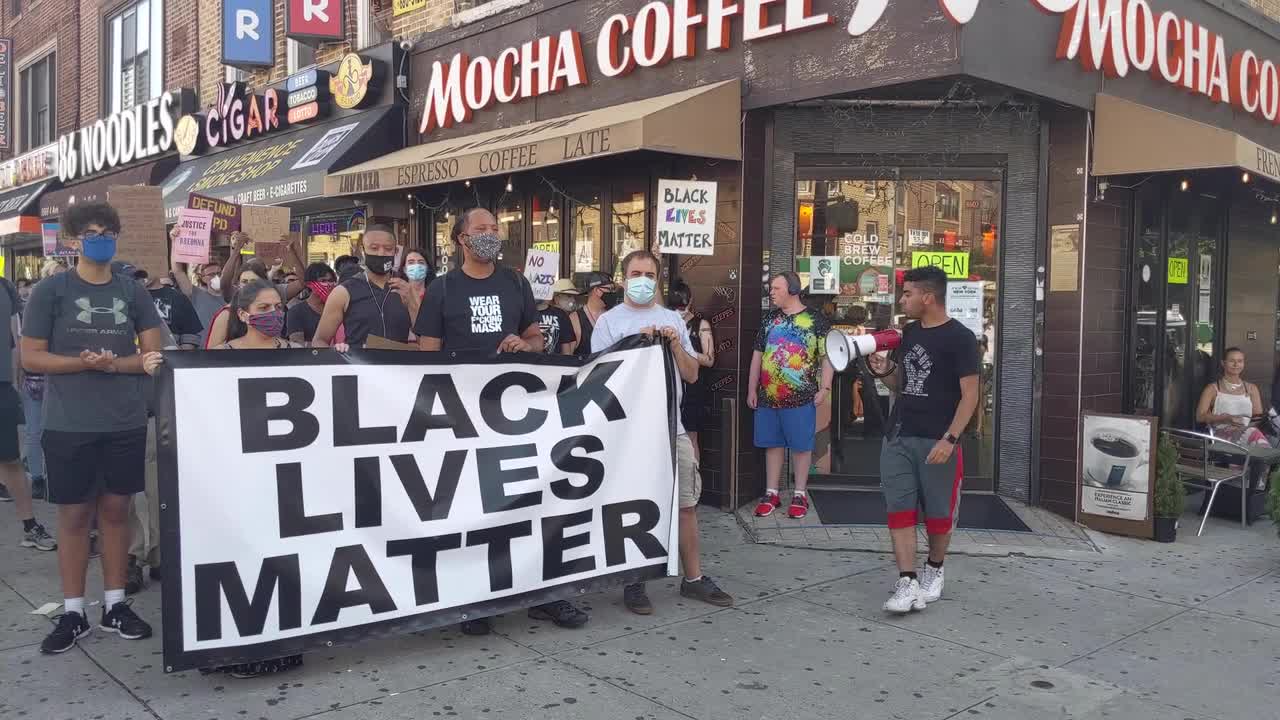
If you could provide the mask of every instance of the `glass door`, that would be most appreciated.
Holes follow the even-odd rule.
[[[902,313],[899,300],[902,274],[917,264],[937,264],[949,269],[949,314],[975,333],[981,355],[979,407],[962,438],[967,488],[981,490],[994,490],[995,403],[1000,269],[999,242],[1003,203],[1002,172],[994,169],[930,170],[901,168],[880,170],[874,179],[843,176],[832,170],[805,170],[797,184],[796,270],[810,291],[809,304],[825,313],[835,327],[851,334],[903,327],[908,321]],[[846,372],[834,385],[829,419],[820,411],[819,430],[826,426],[831,433],[831,452],[814,463],[824,481],[875,484],[879,482],[879,453],[891,396],[886,385]]]

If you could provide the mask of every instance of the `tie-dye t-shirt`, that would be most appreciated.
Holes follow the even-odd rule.
[[[829,321],[820,313],[807,308],[791,316],[777,309],[766,317],[756,337],[755,350],[762,353],[761,372],[758,387],[758,399],[763,406],[774,408],[798,407],[812,402],[820,386],[822,363],[826,353],[825,338],[831,327]]]

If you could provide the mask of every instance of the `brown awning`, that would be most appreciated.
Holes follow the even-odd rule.
[[[1237,167],[1280,182],[1280,154],[1233,132],[1105,94],[1098,94],[1095,106],[1095,134],[1091,174],[1097,176],[1198,169]]]
[[[506,175],[583,159],[602,157],[641,149],[701,157],[740,160],[740,89],[735,80],[519,126],[413,146],[326,176],[324,193],[328,196],[363,194],[444,183],[493,175]]]

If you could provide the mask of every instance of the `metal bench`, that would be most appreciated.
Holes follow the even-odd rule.
[[[1244,446],[1201,433],[1187,430],[1165,429],[1160,434],[1170,439],[1176,449],[1177,457],[1175,471],[1185,485],[1210,492],[1209,498],[1203,509],[1203,517],[1196,536],[1201,536],[1220,486],[1231,481],[1238,481],[1241,489],[1241,527],[1247,526],[1247,506],[1249,491],[1247,478],[1251,452]]]

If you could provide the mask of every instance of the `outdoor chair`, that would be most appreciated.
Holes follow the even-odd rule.
[[[1202,519],[1196,536],[1202,535],[1205,524],[1212,510],[1212,506],[1220,485],[1235,480],[1240,482],[1242,503],[1241,520],[1242,527],[1246,526],[1248,487],[1247,477],[1250,458],[1249,450],[1241,445],[1198,432],[1174,429],[1165,429],[1160,432],[1172,441],[1177,453],[1175,471],[1184,484],[1211,493],[1203,508]]]

